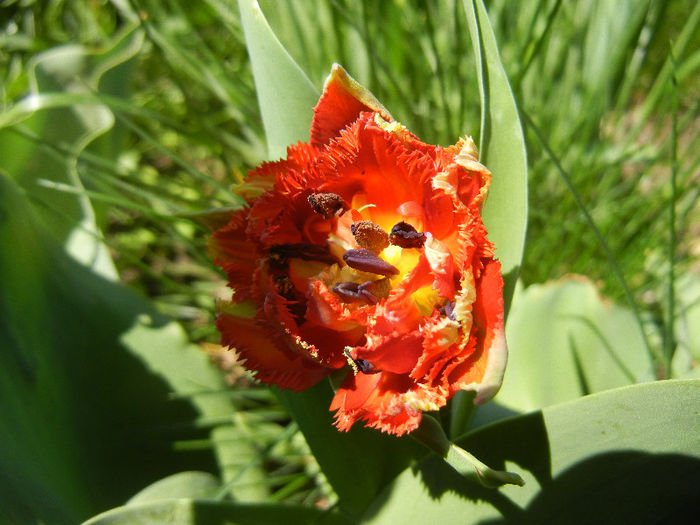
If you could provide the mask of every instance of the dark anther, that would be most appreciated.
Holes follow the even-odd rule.
[[[425,233],[418,232],[413,226],[403,221],[402,221],[393,226],[389,236],[391,244],[396,245],[402,248],[420,248],[424,245],[426,238]]]
[[[372,251],[365,249],[352,249],[346,251],[343,256],[344,261],[352,268],[363,271],[387,276],[400,274],[398,269],[392,265],[381,259]]]
[[[300,301],[294,285],[288,276],[280,275],[273,278],[280,296],[287,300],[287,304],[283,306],[293,317],[296,323],[300,325],[305,321],[306,305],[304,301]]]
[[[355,359],[351,356],[350,352],[346,347],[345,352],[346,356],[356,365],[358,370],[363,373],[368,374],[377,373],[381,370],[376,370],[374,366],[368,360],[360,359]]]
[[[376,253],[380,253],[385,248],[389,246],[389,236],[380,226],[370,221],[365,220],[351,224],[351,231],[354,236],[357,243],[363,248],[368,249]]]
[[[335,264],[339,262],[336,257],[332,255],[327,246],[318,245],[307,243],[297,243],[295,244],[278,245],[271,247],[269,252],[271,260],[276,263],[285,263],[288,259],[295,258],[310,261],[316,261],[328,264]]]
[[[288,276],[281,275],[275,277],[274,281],[278,290],[279,295],[283,297],[288,300],[296,300],[296,296],[295,289],[294,285],[291,280]]]
[[[449,301],[439,309],[439,313],[446,316],[450,319],[454,321],[456,320],[456,318],[454,314],[455,302],[451,301]]]
[[[333,287],[333,291],[340,296],[343,300],[350,301],[360,299],[360,296],[358,292],[359,286],[357,283],[351,282],[342,282],[337,284]]]
[[[349,301],[362,300],[371,305],[378,303],[379,300],[368,287],[371,282],[363,283],[362,285],[352,282],[343,282],[333,286],[333,291],[345,301]]]
[[[308,196],[308,201],[315,212],[321,215],[326,219],[330,219],[341,214],[349,208],[343,199],[338,195],[334,193],[315,193]]]

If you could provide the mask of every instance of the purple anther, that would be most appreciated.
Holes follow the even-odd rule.
[[[337,294],[342,298],[349,301],[360,299],[362,299],[358,291],[359,287],[358,283],[350,282],[342,282],[337,284],[333,287],[332,291]]]
[[[334,286],[332,290],[346,301],[362,300],[371,305],[378,303],[379,299],[369,290],[368,290],[366,285],[371,284],[369,282],[359,285],[353,282],[342,282]]]
[[[439,313],[446,316],[450,319],[454,321],[456,320],[456,316],[454,314],[454,309],[456,305],[454,301],[448,301],[446,304],[439,308]]]
[[[360,288],[358,291],[358,295],[362,297],[368,304],[373,305],[378,303],[379,301],[377,297],[372,294],[369,290]]]
[[[389,239],[391,244],[404,248],[422,248],[426,239],[425,233],[419,232],[411,225],[403,221],[402,221],[394,225],[389,235]]]
[[[352,268],[367,272],[387,276],[400,274],[398,269],[380,258],[372,251],[365,249],[350,249],[345,252],[343,256],[344,261]]]

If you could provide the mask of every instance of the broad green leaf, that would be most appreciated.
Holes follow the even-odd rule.
[[[256,0],[240,0],[239,5],[244,33],[253,71],[257,95],[268,145],[269,158],[275,159],[285,156],[287,147],[298,141],[308,141],[313,109],[318,100],[319,92],[281,44],[269,26]]]
[[[481,0],[463,0],[477,64],[477,73],[481,103],[480,161],[492,172],[493,178],[483,213],[484,222],[488,229],[489,239],[494,243],[497,256],[500,260],[505,283],[504,298],[507,312],[515,288],[523,253],[528,212],[527,197],[527,154],[518,111],[505,70],[501,61],[497,44],[486,10]]]
[[[278,391],[279,398],[301,428],[310,447],[324,474],[340,498],[340,507],[353,517],[359,516],[379,492],[414,459],[424,455],[427,450],[408,436],[398,438],[370,429],[362,428],[359,423],[348,433],[339,432],[333,425],[332,414],[329,409],[333,393],[328,382],[323,381],[312,389],[297,393],[289,391]]]
[[[174,474],[153,483],[140,491],[128,500],[127,505],[131,506],[139,504],[149,503],[162,500],[168,500],[184,498],[193,499],[210,499],[215,496],[220,487],[220,483],[218,479],[208,472],[194,471],[188,471]]]
[[[510,354],[503,386],[494,401],[500,405],[518,412],[525,412],[572,399],[587,394],[638,382],[653,379],[652,365],[638,325],[632,313],[626,309],[605,301],[599,294],[593,284],[581,277],[565,279],[542,285],[532,285],[516,295],[506,331]]]
[[[693,515],[700,497],[700,420],[697,413],[697,402],[700,396],[700,381],[676,380],[634,385],[589,396],[484,427],[459,440],[458,444],[491,465],[519,472],[525,480],[525,487],[508,486],[497,490],[483,488],[476,482],[461,477],[435,455],[404,471],[375,501],[364,517],[368,524],[423,523],[565,523],[569,524],[678,523]]]
[[[0,522],[74,524],[103,509],[118,505],[146,485],[171,473],[214,464],[211,452],[176,452],[171,445],[174,440],[217,438],[218,429],[196,428],[195,421],[202,416],[221,418],[235,411],[228,397],[210,393],[224,387],[221,376],[201,350],[188,343],[182,328],[155,311],[144,299],[93,272],[69,257],[37,218],[24,193],[13,181],[0,173],[0,257],[0,451]]]
[[[101,514],[87,521],[83,525],[214,525],[226,524],[247,525],[307,525],[311,523],[321,525],[349,525],[353,523],[338,512],[321,510],[315,507],[272,504],[249,505],[188,499],[173,500],[131,505],[114,509]]]
[[[677,345],[673,361],[673,372],[675,377],[685,377],[693,373],[696,378],[700,372],[700,331],[700,276],[690,273],[679,276],[676,285],[676,316],[674,330]]]

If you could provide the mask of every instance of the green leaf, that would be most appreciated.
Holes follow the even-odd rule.
[[[700,367],[698,363],[700,359],[700,276],[690,273],[680,275],[676,283],[677,312],[674,329],[677,346],[673,361],[673,372],[676,377],[685,377],[693,373],[696,377],[700,377]]]
[[[636,320],[631,311],[603,300],[593,284],[582,277],[565,279],[542,285],[532,285],[516,295],[506,331],[510,352],[508,365],[502,388],[494,401],[500,405],[518,412],[525,412],[579,397],[587,394],[654,378],[652,365]]]
[[[185,498],[194,499],[212,499],[216,494],[220,487],[219,479],[207,472],[191,471],[177,473],[159,480],[148,486],[129,499],[126,505],[130,506],[164,500]]]
[[[449,441],[441,425],[435,418],[428,414],[423,414],[420,426],[411,433],[412,437],[439,455],[457,472],[466,477],[477,479],[484,487],[495,488],[505,484],[514,484],[522,486],[523,482],[518,474],[494,470],[470,453]]]
[[[340,432],[333,425],[332,414],[329,410],[333,393],[328,382],[324,381],[304,392],[278,391],[278,396],[302,430],[309,445],[324,474],[340,498],[340,507],[353,517],[359,516],[382,489],[413,460],[425,454],[425,449],[408,436],[399,438],[357,425],[347,433]]]
[[[202,500],[181,499],[126,506],[110,510],[87,521],[82,525],[163,525],[219,525],[223,523],[234,523],[238,525],[273,525],[283,523],[287,525],[306,525],[311,523],[322,525],[348,525],[352,523],[339,513],[331,511],[325,511],[314,507],[271,504],[250,505],[230,503],[222,503]]]
[[[313,115],[313,108],[317,103],[320,93],[280,43],[267,22],[257,2],[253,0],[240,0],[239,5],[244,33],[253,71],[257,95],[268,145],[268,151],[270,159],[276,159],[284,156],[288,146],[298,141],[308,141],[310,126]]]
[[[121,286],[99,276],[67,255],[51,234],[44,229],[19,186],[0,173],[0,262],[0,430],[0,521],[12,523],[77,523],[101,510],[119,504],[141,488],[173,472],[214,466],[211,451],[177,452],[172,448],[172,441],[211,438],[215,443],[220,429],[197,428],[198,417],[221,418],[235,411],[229,398],[211,393],[224,388],[222,377],[199,348],[189,344],[182,328],[156,312],[148,302]]]
[[[527,157],[525,143],[518,111],[505,70],[501,61],[497,44],[486,10],[481,0],[463,0],[477,64],[477,73],[481,103],[480,161],[492,172],[493,177],[489,195],[483,210],[483,218],[488,230],[489,239],[494,243],[497,257],[501,260],[504,281],[504,300],[507,312],[515,289],[523,254],[528,211],[527,198]]]
[[[469,523],[592,523],[607,524],[630,523],[675,523],[694,515],[700,491],[696,481],[700,475],[700,422],[697,411],[700,382],[679,380],[634,385],[589,396],[485,427],[466,436],[457,444],[492,465],[518,471],[525,480],[525,487],[506,486],[498,490],[488,489],[455,473],[442,459],[434,455],[405,471],[379,496],[365,515],[363,523],[378,524],[413,523],[462,523],[467,515]]]

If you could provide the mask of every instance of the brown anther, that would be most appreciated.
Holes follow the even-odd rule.
[[[389,246],[389,235],[378,225],[369,220],[364,220],[351,224],[351,231],[358,245],[373,252],[378,254],[384,249]]]
[[[389,239],[392,244],[404,248],[420,248],[424,245],[426,238],[425,233],[419,232],[411,225],[403,221],[402,221],[394,225],[389,235]]]
[[[315,193],[308,196],[308,201],[311,206],[313,211],[321,215],[326,219],[330,219],[341,214],[349,209],[348,206],[342,197],[334,193]]]
[[[275,277],[274,280],[276,286],[278,290],[279,295],[289,300],[296,300],[295,287],[291,280],[288,276],[281,275]]]
[[[344,261],[352,268],[362,271],[387,276],[396,275],[401,273],[396,267],[381,259],[372,251],[365,249],[352,249],[346,251],[343,256]]]

